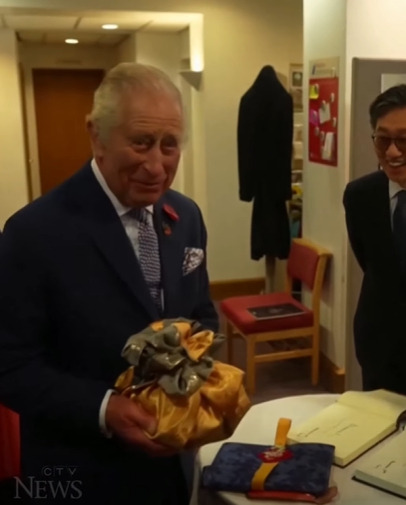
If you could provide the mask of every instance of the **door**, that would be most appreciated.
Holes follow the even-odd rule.
[[[91,147],[85,124],[86,115],[91,111],[94,91],[100,83],[104,75],[104,70],[40,69],[33,69],[34,101],[35,105],[41,191],[44,194],[71,176],[87,161],[91,158]]]

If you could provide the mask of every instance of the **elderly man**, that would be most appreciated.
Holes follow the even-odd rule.
[[[22,476],[16,483],[16,494],[21,498],[63,503],[72,498],[76,503],[174,505],[187,504],[188,496],[180,455],[150,440],[143,431],[154,431],[156,420],[131,401],[112,392],[115,379],[129,365],[119,356],[127,338],[160,318],[184,317],[197,320],[210,329],[217,330],[217,316],[210,298],[205,256],[206,232],[200,211],[193,201],[170,189],[178,167],[184,133],[184,121],[180,93],[168,77],[158,69],[137,64],[123,63],[109,71],[95,94],[93,108],[87,120],[94,158],[78,172],[59,187],[20,210],[6,222],[0,253],[0,401],[21,415]]]
[[[406,395],[406,343],[404,317],[406,309],[406,85],[397,85],[383,92],[374,100],[370,107],[370,119],[373,145],[381,169],[349,183],[344,194],[344,202],[349,239],[354,253],[364,274],[362,286],[354,321],[354,333],[357,358],[362,368],[363,386],[366,390],[384,388]]]

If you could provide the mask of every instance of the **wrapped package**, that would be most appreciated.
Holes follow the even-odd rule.
[[[272,498],[272,492],[278,493],[281,499],[284,493],[289,493],[289,499],[295,501],[297,494],[302,500],[304,494],[308,494],[309,501],[313,501],[318,497],[327,494],[334,455],[334,446],[320,443],[303,443],[290,445],[283,449],[277,449],[264,445],[226,442],[222,445],[212,464],[203,468],[202,481],[202,486],[215,491],[226,491],[246,493],[252,498]],[[266,460],[274,463],[267,473],[259,491],[253,484],[254,477]]]
[[[329,487],[330,474],[334,456],[335,447],[329,444],[317,443],[301,443],[291,445],[287,444],[288,436],[291,425],[291,418],[280,418],[278,422],[273,446],[235,442],[224,442],[211,464],[203,468],[201,483],[203,488],[216,491],[227,491],[245,493],[249,499],[295,501],[300,501],[316,503],[329,503],[337,494],[336,486]]]
[[[155,434],[145,434],[153,440],[178,450],[195,448],[230,437],[240,421],[250,407],[250,402],[243,386],[243,372],[237,368],[214,360],[210,355],[223,342],[224,337],[209,330],[203,329],[199,323],[183,319],[169,319],[154,323],[141,332],[130,337],[123,349],[122,355],[131,366],[116,379],[115,388],[117,392],[130,398],[156,417],[158,424]]]

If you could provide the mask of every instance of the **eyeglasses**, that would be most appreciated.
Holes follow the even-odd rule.
[[[398,150],[406,154],[406,137],[391,137],[373,134],[371,137],[375,146],[376,150],[385,153],[393,142]]]

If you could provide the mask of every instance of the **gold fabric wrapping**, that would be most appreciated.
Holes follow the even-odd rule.
[[[148,437],[177,450],[196,448],[206,444],[230,437],[250,406],[250,401],[243,386],[243,372],[237,368],[214,360],[207,354],[219,336],[208,330],[202,330],[196,322],[178,319],[154,323],[143,332],[131,337],[125,346],[122,354],[132,365],[119,376],[115,384],[116,391],[132,399],[157,418],[158,424],[156,432]],[[149,349],[149,363],[142,362],[142,355],[148,354]]]

